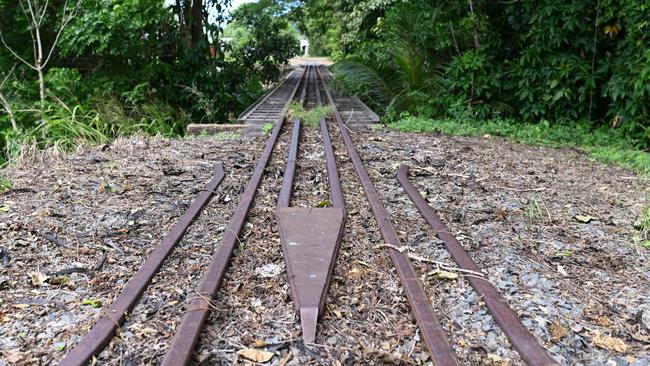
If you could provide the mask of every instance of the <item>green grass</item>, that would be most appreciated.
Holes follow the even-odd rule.
[[[580,149],[596,160],[628,168],[644,175],[650,175],[650,154],[634,146],[640,140],[631,138],[623,128],[612,129],[608,126],[595,127],[587,122],[578,122],[570,125],[566,124],[552,124],[545,122],[536,124],[516,122],[511,120],[497,119],[485,121],[460,121],[449,119],[434,119],[402,115],[400,119],[387,125],[391,128],[399,131],[424,133],[431,132],[438,132],[451,135],[468,136],[481,136],[487,134],[504,137],[515,141],[529,144],[556,147],[574,146]]]
[[[1,178],[0,176],[0,193],[7,191],[13,188],[13,183],[9,180],[5,178]]]
[[[551,220],[550,213],[547,207],[542,199],[538,198],[533,198],[529,203],[527,207],[524,212],[525,217],[532,223],[535,222],[544,222],[548,216],[549,223]]]
[[[274,124],[272,123],[266,123],[262,126],[262,130],[265,135],[267,135],[271,133],[274,127]]]
[[[289,108],[292,114],[294,119],[299,119],[306,125],[313,128],[318,127],[320,119],[321,118],[330,116],[333,110],[331,106],[321,106],[313,108],[309,110],[305,110],[301,104],[292,101]]]
[[[220,132],[216,134],[215,137],[218,140],[230,140],[242,138],[240,133],[230,132]]]
[[[98,103],[92,108],[85,107],[80,105],[70,108],[64,105],[52,104],[48,105],[41,118],[36,117],[37,111],[27,110],[22,112],[34,114],[34,125],[25,126],[19,131],[8,130],[0,131],[0,146],[2,150],[0,164],[19,157],[26,151],[48,150],[61,151],[70,151],[83,144],[93,145],[109,143],[117,137],[139,133],[169,137],[181,136],[188,121],[167,105],[157,102],[150,102],[137,106],[127,106],[115,99],[108,98]]]

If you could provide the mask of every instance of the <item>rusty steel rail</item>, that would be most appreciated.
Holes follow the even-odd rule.
[[[289,207],[295,171],[299,138],[300,120],[295,120],[288,160],[286,165],[276,211],[276,215],[287,273],[293,301],[301,322],[303,343],[308,344],[315,343],[318,318],[324,307],[326,296],[331,280],[334,265],[340,245],[345,219],[345,204],[341,188],[341,184],[331,142],[325,119],[321,116],[320,125],[327,162],[328,179],[332,207]],[[307,85],[314,87],[314,96],[318,105],[322,104],[313,66],[308,68]]]
[[[296,169],[297,161],[297,153],[300,136],[301,120],[295,119],[293,126],[289,154],[283,177],[277,205],[279,207],[289,207],[291,197],[292,187]]]
[[[477,277],[467,276],[469,283],[484,301],[488,310],[522,358],[529,365],[555,365],[558,363],[553,360],[522,323],[520,319],[495,287],[488,281]],[[408,178],[409,166],[401,163],[397,176],[398,180],[411,200],[415,205],[428,224],[432,227],[437,237],[444,242],[445,247],[459,267],[463,269],[481,273],[480,269],[458,241],[451,233],[432,208],[420,194],[418,190]]]
[[[288,100],[283,109],[283,113],[277,120],[273,131],[268,141],[252,176],[242,196],[236,211],[223,235],[220,246],[213,255],[211,262],[196,291],[196,296],[191,299],[184,316],[177,328],[174,339],[162,362],[163,366],[172,366],[187,365],[191,360],[192,352],[196,345],[202,328],[208,316],[212,300],[220,286],[235,246],[239,240],[238,236],[242,229],[257,190],[284,122],[284,116],[291,100],[293,100],[300,84],[300,81],[294,87]],[[305,72],[304,69],[300,79],[304,80]]]
[[[406,255],[395,249],[389,249],[392,261],[396,269],[406,294],[417,323],[422,333],[423,340],[427,347],[436,366],[454,366],[458,365],[453,351],[446,337],[443,329],[421,284],[415,271]],[[340,132],[362,185],[365,191],[370,205],[381,232],[386,242],[396,247],[402,247],[399,238],[382,203],[379,195],[364,167],[361,159],[346,128],[319,70],[317,69],[318,74],[323,86],[327,99],[333,110]]]
[[[276,86],[266,93],[259,98],[238,116],[238,121],[242,121],[246,119],[252,112],[262,104],[274,93],[284,84],[289,80],[291,76],[296,70],[291,70]]]
[[[345,203],[342,191],[342,187],[336,163],[333,147],[325,118],[321,117],[319,122],[325,148],[325,152],[329,183],[330,187],[330,194],[333,207],[339,207],[345,209]],[[317,106],[321,106],[323,105],[321,93],[317,79],[315,82],[316,102]],[[326,87],[324,83],[322,87]]]
[[[286,165],[278,200],[277,207],[288,207],[290,203],[292,186],[295,174],[299,140],[300,138],[300,134],[301,122],[297,117],[294,122],[288,160]],[[301,83],[301,93],[299,101],[300,105],[303,105],[306,97],[308,76]],[[308,66],[305,71],[306,75],[309,75],[311,66]]]
[[[183,237],[188,228],[210,200],[225,175],[222,164],[215,164],[213,177],[202,192],[195,198],[187,210],[178,220],[145,262],[125,286],[106,312],[91,329],[61,361],[59,365],[63,366],[82,365],[87,363],[95,356],[108,344],[118,328],[123,324],[127,315],[134,307],[166,259]]]

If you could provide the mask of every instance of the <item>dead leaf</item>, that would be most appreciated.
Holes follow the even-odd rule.
[[[598,347],[619,352],[627,352],[628,346],[622,339],[614,337],[603,335],[597,332],[593,337],[594,344]]]
[[[403,337],[410,337],[413,333],[413,329],[411,328],[405,328],[399,331],[398,330],[398,334]]]
[[[144,336],[155,335],[159,332],[157,330],[149,327],[145,327],[145,328],[140,329],[135,332],[136,334],[137,335],[141,337]]]
[[[560,274],[564,276],[568,276],[568,274],[563,266],[559,264],[557,264],[557,270]]]
[[[435,270],[428,273],[427,274],[427,275],[442,279],[454,280],[458,278],[458,274],[457,273],[441,270]]]
[[[31,275],[31,279],[32,285],[39,287],[43,285],[48,278],[49,277],[39,271],[29,274]]]
[[[260,350],[252,348],[247,348],[235,352],[240,356],[251,361],[263,363],[270,361],[276,353],[266,351],[264,350]]]
[[[348,277],[353,278],[359,278],[363,277],[364,273],[358,268],[352,268],[348,273]]]
[[[596,218],[590,215],[575,215],[574,218],[578,221],[583,223],[587,223],[595,219]]]
[[[12,350],[10,350],[5,352],[5,359],[8,363],[13,364],[17,363],[23,359],[25,355],[24,353],[18,351]]]
[[[611,323],[610,319],[602,316],[598,316],[600,317],[595,318],[595,322],[600,326],[607,327],[611,325]]]
[[[367,262],[360,260],[356,260],[356,262],[364,266],[369,268],[370,266]]]
[[[494,365],[503,366],[510,365],[510,361],[507,359],[505,359],[500,356],[496,354],[490,353],[488,353],[486,357],[486,361],[487,360],[489,365]]]
[[[253,341],[252,347],[256,348],[260,348],[265,346],[268,344],[263,340],[258,340],[260,339]]]
[[[506,217],[507,209],[506,207],[498,207],[493,214],[494,218],[498,220],[502,220]]]
[[[61,276],[57,277],[53,277],[50,281],[49,283],[52,285],[66,285],[71,282],[70,281],[69,277],[65,276]]]
[[[553,341],[557,341],[567,336],[568,335],[568,331],[558,320],[550,325],[549,330],[551,334],[552,338]]]

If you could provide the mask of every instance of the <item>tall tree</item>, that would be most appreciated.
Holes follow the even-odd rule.
[[[44,107],[46,88],[44,77],[44,70],[50,61],[59,40],[61,34],[71,20],[75,17],[77,9],[77,3],[72,6],[68,7],[68,0],[65,1],[60,19],[60,25],[52,42],[48,49],[44,44],[44,40],[42,34],[42,29],[48,10],[49,0],[19,0],[19,3],[29,25],[29,30],[32,43],[34,58],[34,62],[29,62],[18,54],[5,40],[2,30],[0,28],[0,39],[7,50],[22,63],[37,72],[39,83],[40,107],[42,114]]]

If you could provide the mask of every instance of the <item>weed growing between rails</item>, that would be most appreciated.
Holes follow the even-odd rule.
[[[331,116],[333,111],[332,106],[316,106],[306,111],[303,106],[297,103],[292,102],[289,107],[290,112],[293,117],[301,120],[305,124],[310,127],[314,128],[318,127],[321,118],[327,118]]]
[[[272,131],[274,126],[273,123],[266,123],[262,126],[262,130],[264,134],[265,135],[269,135]]]

